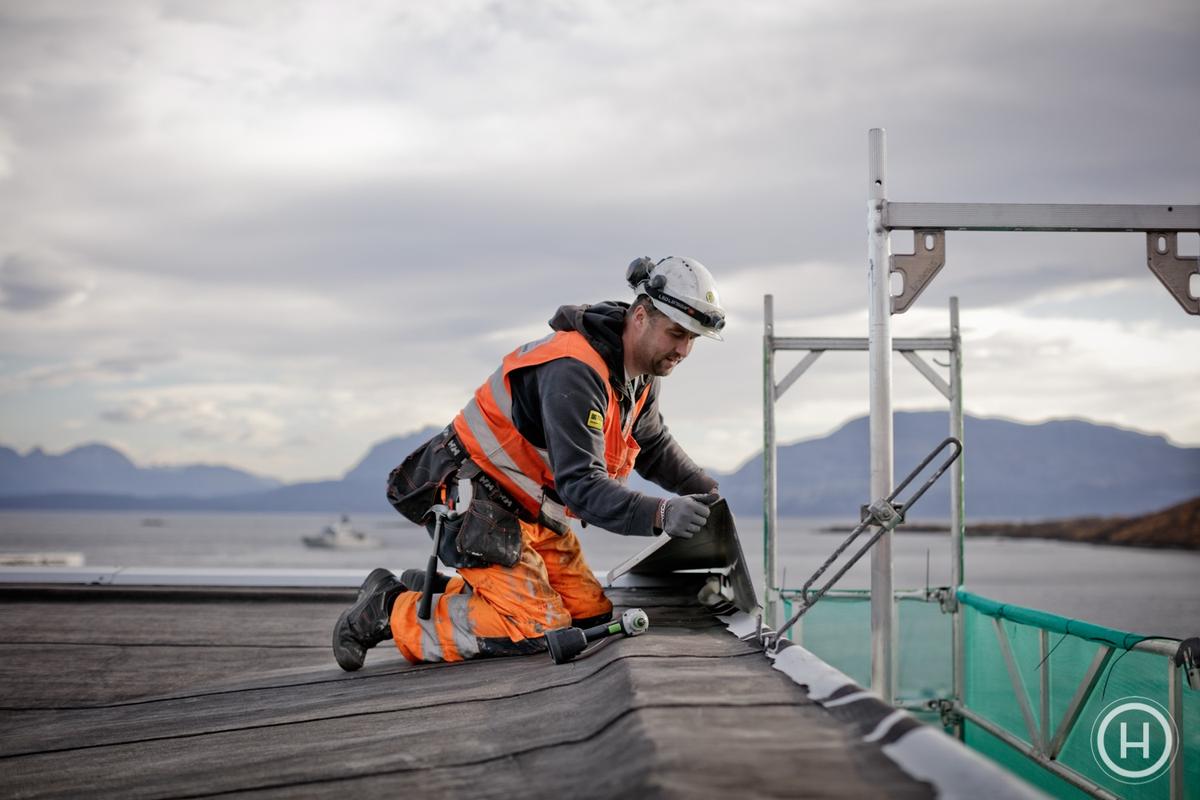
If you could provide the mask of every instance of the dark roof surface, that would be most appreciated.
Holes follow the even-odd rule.
[[[195,797],[234,793],[265,797],[618,796],[930,797],[931,788],[905,774],[864,738],[863,726],[831,716],[749,644],[739,640],[696,604],[694,591],[614,589],[609,594],[620,607],[643,606],[651,617],[651,631],[639,638],[612,640],[568,665],[555,666],[546,655],[410,667],[388,641],[372,652],[363,671],[344,674],[333,661],[329,643],[332,626],[354,591],[5,587],[0,593],[0,797]]]

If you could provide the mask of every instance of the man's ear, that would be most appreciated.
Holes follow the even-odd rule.
[[[646,323],[648,315],[645,306],[641,305],[636,305],[631,308],[630,315],[631,322],[635,325],[644,327]]]

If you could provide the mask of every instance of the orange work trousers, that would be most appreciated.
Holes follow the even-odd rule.
[[[591,625],[610,619],[613,606],[583,558],[578,538],[572,530],[562,535],[547,527],[521,521],[522,547],[519,561],[512,567],[495,565],[479,568],[461,568],[442,594],[434,594],[430,620],[420,620],[416,614],[421,593],[412,591],[402,593],[393,606],[390,622],[394,640],[402,655],[412,663],[462,660],[487,655],[507,655],[545,651],[545,631],[568,627],[575,621]]]

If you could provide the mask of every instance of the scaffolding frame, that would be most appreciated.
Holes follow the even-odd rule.
[[[780,605],[785,588],[782,584],[782,567],[777,558],[778,523],[778,482],[775,404],[822,355],[830,351],[868,351],[870,341],[864,337],[777,337],[774,332],[774,297],[769,294],[764,296],[764,332],[763,347],[764,369],[764,555],[765,623],[774,629],[782,619]],[[963,441],[962,357],[958,297],[952,297],[949,302],[950,334],[946,337],[895,338],[891,347],[908,361],[931,385],[949,401],[949,435]],[[964,578],[963,537],[965,529],[963,455],[950,466],[951,580],[954,586],[962,585]],[[955,615],[951,647],[955,655],[953,672],[956,697],[962,695],[962,648],[952,646],[962,640],[961,618]],[[779,382],[774,383],[776,351],[799,351],[807,353]],[[884,699],[894,702],[895,677],[894,602],[886,612],[894,618],[888,622],[892,643],[888,674],[884,679],[892,689]],[[949,360],[949,375],[946,379],[919,354],[923,351],[947,353]],[[890,539],[886,536],[875,545],[873,552],[886,545],[890,549]],[[874,650],[877,643],[873,638],[872,664],[878,663]],[[872,607],[872,631],[876,629],[875,611]]]
[[[1146,236],[1146,265],[1186,312],[1200,316],[1200,299],[1189,290],[1200,271],[1200,258],[1179,255],[1178,233],[1200,233],[1200,205],[1112,205],[945,203],[901,203],[887,200],[886,132],[877,127],[868,134],[868,328],[870,464],[870,500],[888,496],[893,484],[892,352],[897,349],[891,333],[891,315],[906,312],[946,263],[946,231],[1137,232]],[[818,348],[803,344],[804,340],[774,336],[773,299],[765,299],[764,342],[764,583],[768,624],[779,621],[779,566],[777,562],[777,504],[774,402],[819,357]],[[895,699],[895,605],[892,572],[891,533],[885,534],[871,551],[871,617],[872,639],[871,689],[889,703]],[[809,349],[808,355],[776,387],[773,374],[775,349]],[[890,232],[910,229],[914,235],[914,253],[891,253]],[[962,646],[955,646],[955,689],[960,694]],[[962,511],[961,467],[952,484]],[[903,281],[900,292],[893,296],[890,285],[894,273]],[[963,566],[957,553],[952,561],[960,587]],[[961,643],[961,615],[956,613],[955,636]],[[950,377],[961,386],[961,370]]]

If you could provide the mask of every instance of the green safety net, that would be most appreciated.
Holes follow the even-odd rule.
[[[937,600],[927,600],[923,592],[897,592],[898,679],[897,701],[906,705],[950,696],[952,692],[952,617],[941,612]],[[862,686],[870,686],[871,639],[870,626],[870,595],[868,590],[832,590],[813,606],[789,632],[789,638],[814,653]],[[784,613],[789,619],[794,611],[794,599],[800,595],[796,592],[784,593]]]
[[[1176,758],[1183,758],[1184,797],[1200,800],[1200,692],[1189,688],[1167,656],[1128,649],[1149,638],[1027,608],[996,602],[959,588],[958,596],[964,619],[965,707],[1029,745],[1032,738],[1014,687],[997,626],[1002,627],[1039,737],[1051,741],[1083,680],[1102,648],[1112,649],[1055,760],[1109,792],[1121,798],[1169,798],[1169,772],[1143,783],[1123,783],[1101,768],[1092,745],[1093,730],[1104,713],[1126,698],[1146,698],[1169,710],[1168,680],[1177,680],[1182,701],[1181,719],[1175,720],[1180,740]],[[896,703],[911,707],[930,699],[953,697],[952,615],[942,611],[939,603],[922,592],[897,592],[899,670]],[[870,686],[870,598],[867,590],[833,590],[812,607],[788,635],[863,686]],[[964,742],[1055,797],[1083,798],[1089,795],[970,721],[964,722]],[[1042,631],[1046,633],[1048,680],[1048,735],[1042,737],[1041,694]],[[783,592],[785,616],[791,617],[798,591]],[[1119,753],[1116,724],[1108,726],[1107,749]],[[917,714],[931,724],[939,722],[937,714]],[[1136,772],[1134,761],[1123,762],[1113,756],[1117,764]],[[1128,733],[1133,745],[1142,737],[1140,729]],[[1160,747],[1152,730],[1150,750]],[[1136,757],[1140,753],[1135,746],[1126,752]]]
[[[1170,774],[1119,778],[1102,766],[1094,737],[1105,716],[1124,702],[1144,702],[1170,713],[1169,681],[1176,681],[1182,700],[1182,718],[1175,720],[1179,738],[1176,758],[1184,758],[1184,797],[1200,799],[1200,692],[1189,688],[1169,656],[1128,649],[1149,638],[1013,605],[999,603],[961,589],[958,593],[964,616],[965,656],[965,706],[1027,744],[1035,743],[1014,684],[1004,646],[1005,639],[1042,748],[1048,750],[1093,664],[1103,665],[1055,760],[1107,791],[1124,798],[1169,798]],[[1150,716],[1115,716],[1106,730],[1105,752],[1117,768],[1131,774],[1149,770],[1163,750],[1164,735]],[[1089,796],[969,720],[964,730],[965,742],[1056,797],[1085,797]],[[1046,669],[1048,724],[1042,724],[1042,669]],[[1126,757],[1122,760],[1119,722],[1128,718]],[[1143,734],[1148,734],[1149,745],[1142,747]],[[1104,662],[1105,648],[1111,651]]]

